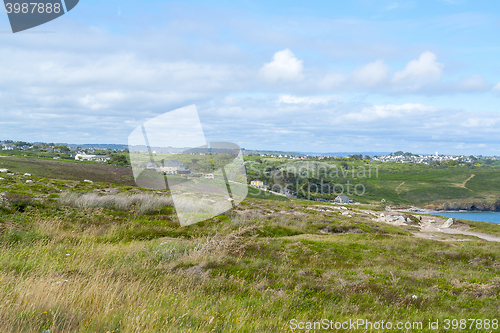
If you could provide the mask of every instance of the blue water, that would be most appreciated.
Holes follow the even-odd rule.
[[[478,221],[496,223],[500,223],[500,212],[479,212],[460,211],[456,212],[430,212],[430,214],[437,215],[450,218],[454,218],[474,221]]]

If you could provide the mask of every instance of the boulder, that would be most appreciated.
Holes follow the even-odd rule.
[[[8,173],[11,172],[7,169],[0,169],[0,173]]]
[[[448,228],[452,226],[455,222],[456,221],[452,218],[449,218],[442,226],[441,228]]]

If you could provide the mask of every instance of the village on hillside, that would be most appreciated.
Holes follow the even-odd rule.
[[[435,153],[436,154],[415,154],[408,152],[399,151],[394,153],[383,155],[365,156],[353,154],[346,157],[338,156],[331,156],[331,154],[305,154],[299,153],[250,150],[241,148],[241,156],[257,156],[265,158],[283,158],[295,160],[318,159],[318,160],[329,159],[339,160],[344,159],[352,159],[384,162],[407,163],[415,163],[428,164],[434,162],[450,162],[453,164],[476,163],[480,160],[487,159],[491,161],[499,161],[500,157],[496,156],[468,155],[447,155]],[[97,148],[87,144],[77,145],[71,145],[64,143],[47,143],[39,142],[31,143],[20,141],[4,140],[0,142],[3,151],[17,151],[51,153],[55,154],[54,158],[63,158],[84,161],[104,162],[108,161],[112,153],[121,152],[129,152],[125,145],[97,145]],[[188,154],[195,155],[204,155],[204,153],[199,151],[193,150]],[[147,148],[136,150],[147,152]],[[120,147],[121,149],[113,148],[109,148],[112,146]],[[151,153],[156,154],[155,149]]]

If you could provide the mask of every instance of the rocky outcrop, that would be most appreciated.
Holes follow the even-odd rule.
[[[497,202],[491,203],[486,202],[464,203],[445,203],[438,207],[438,209],[446,210],[451,211],[461,210],[472,211],[489,211],[500,212],[500,200],[495,201]]]
[[[376,222],[381,222],[399,225],[406,225],[406,220],[404,216],[396,215],[386,215],[382,213],[382,214],[377,218],[372,219]]]
[[[455,222],[456,221],[452,218],[450,218],[440,227],[443,228],[448,228],[452,226]]]

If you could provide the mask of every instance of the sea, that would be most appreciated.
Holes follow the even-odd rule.
[[[475,221],[498,223],[500,224],[500,212],[489,212],[467,211],[438,211],[434,212],[426,212],[429,214],[443,216],[443,217],[461,219]]]

